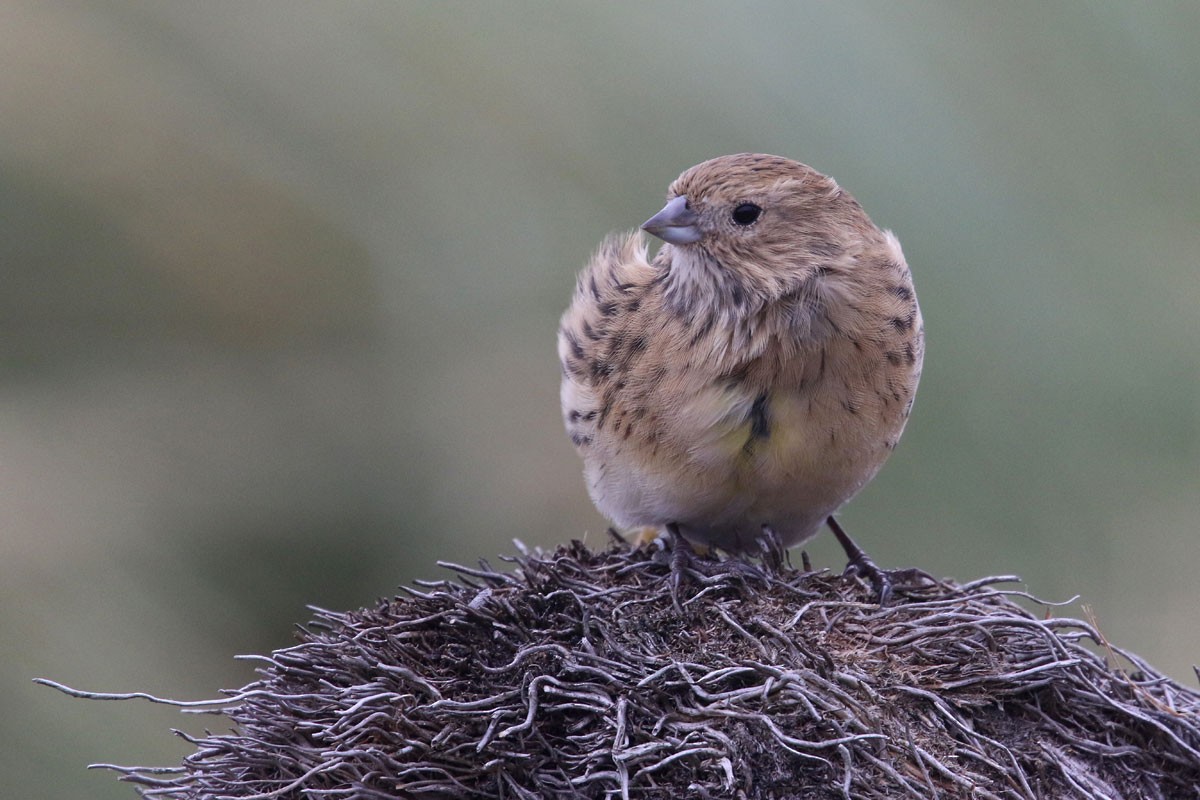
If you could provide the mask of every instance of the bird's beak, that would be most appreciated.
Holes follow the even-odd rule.
[[[687,197],[682,195],[669,201],[663,209],[644,223],[642,229],[666,242],[676,245],[690,244],[699,241],[702,237],[699,225],[700,219],[698,215],[687,207]]]

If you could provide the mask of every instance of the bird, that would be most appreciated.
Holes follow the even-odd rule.
[[[558,331],[562,414],[567,433],[583,462],[588,493],[599,511],[622,529],[658,529],[698,547],[736,554],[758,554],[770,536],[785,548],[809,541],[827,524],[848,554],[848,570],[870,579],[884,603],[892,582],[843,531],[833,515],[874,477],[897,444],[911,412],[924,360],[924,326],[910,271],[895,234],[875,226],[857,201],[833,179],[798,161],[758,152],[714,157],[686,170],[669,186],[666,205],[637,229],[608,236],[581,272]],[[653,259],[643,230],[663,242]]]

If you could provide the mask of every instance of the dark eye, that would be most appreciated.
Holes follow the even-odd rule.
[[[734,223],[740,226],[748,226],[757,221],[762,212],[761,207],[749,202],[740,204],[732,211],[732,219]]]

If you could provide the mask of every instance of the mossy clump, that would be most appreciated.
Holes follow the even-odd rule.
[[[576,543],[551,553],[525,553],[507,571],[451,566],[456,579],[422,584],[373,607],[342,613],[319,610],[297,645],[263,657],[258,680],[227,697],[217,709],[233,730],[194,738],[196,749],[177,769],[114,767],[149,796],[164,798],[642,798],[1200,798],[1200,697],[1105,641],[1088,622],[1030,613],[995,578],[965,584],[935,582],[901,593],[881,608],[858,581],[793,568],[779,557],[756,563],[689,558],[672,560],[670,551],[614,546],[598,553]]]

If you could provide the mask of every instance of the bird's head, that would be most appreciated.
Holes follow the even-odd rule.
[[[757,154],[739,154],[716,158],[688,169],[670,185],[667,205],[641,227],[670,245],[661,262],[681,284],[680,296],[694,297],[706,282],[715,290],[764,304],[839,269],[855,249],[878,240],[882,236],[855,200],[832,179],[799,162],[776,156]]]

